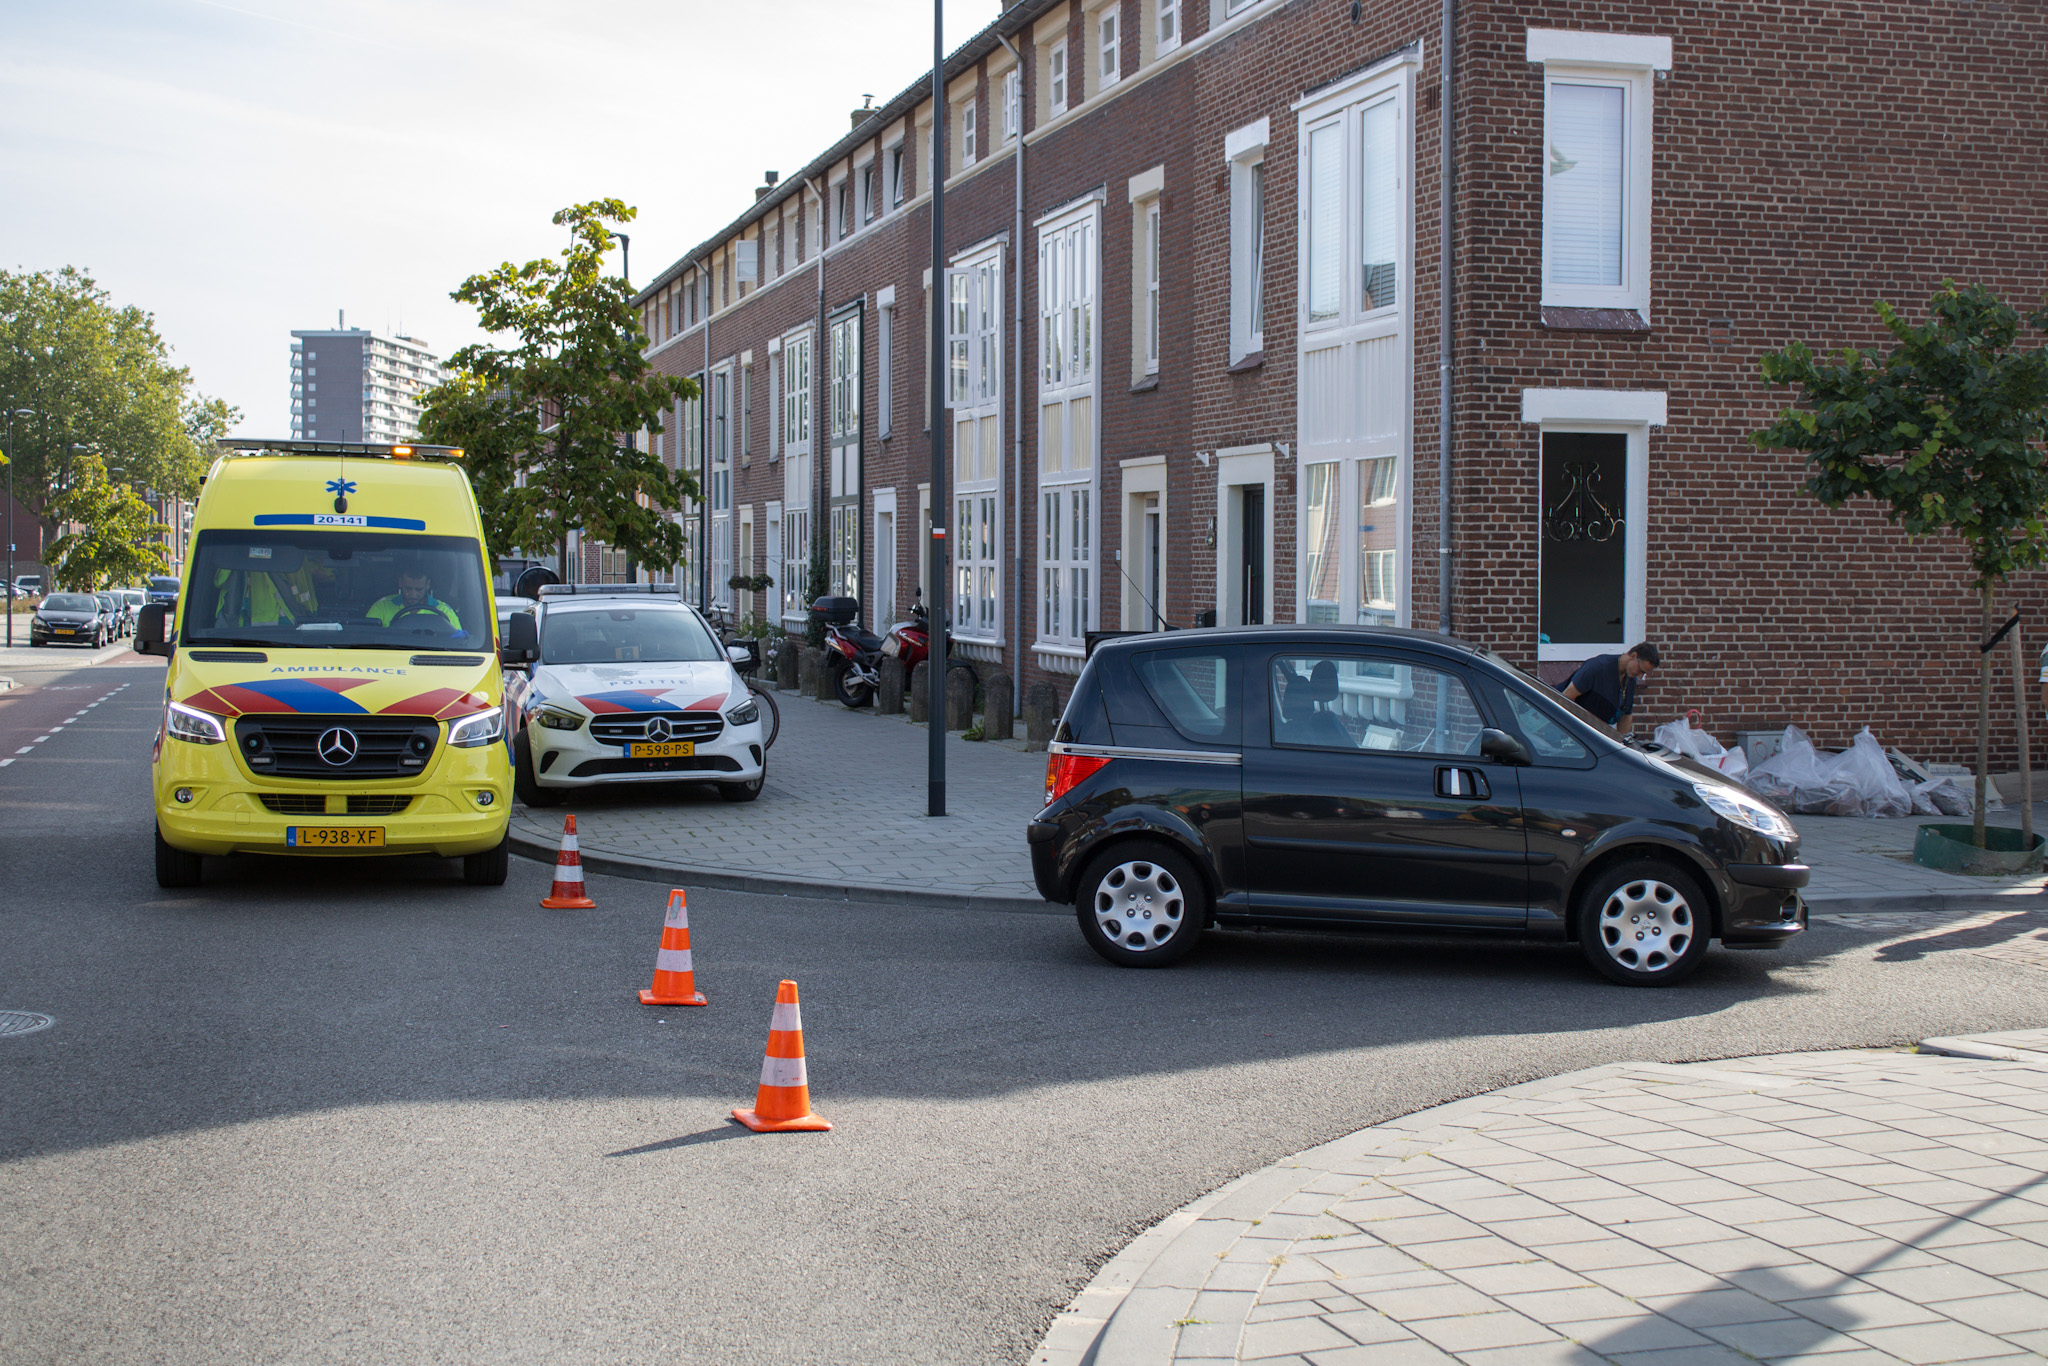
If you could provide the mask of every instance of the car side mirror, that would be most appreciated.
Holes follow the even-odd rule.
[[[504,643],[500,652],[501,663],[508,667],[520,667],[531,663],[538,655],[537,625],[531,613],[515,612],[509,618],[506,626]]]
[[[1534,758],[1524,742],[1502,730],[1486,727],[1480,734],[1479,750],[1482,756],[1493,761],[1516,765],[1529,765]]]
[[[753,656],[752,651],[742,645],[729,645],[726,650],[727,659],[731,664],[744,666],[753,663]]]
[[[157,603],[145,605],[138,613],[133,640],[133,649],[138,653],[169,656],[176,641],[169,619],[171,608],[169,604]]]

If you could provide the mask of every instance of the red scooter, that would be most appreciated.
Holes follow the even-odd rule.
[[[903,661],[906,683],[917,664],[928,659],[930,651],[929,613],[921,601],[913,602],[910,620],[892,624],[886,638],[877,637],[854,624],[858,604],[853,599],[819,599],[812,608],[825,618],[827,634],[826,647],[835,671],[835,694],[847,707],[858,708],[870,704],[879,688],[881,661],[892,656]],[[949,635],[948,664],[951,669],[964,669],[979,683],[971,662],[953,654]]]

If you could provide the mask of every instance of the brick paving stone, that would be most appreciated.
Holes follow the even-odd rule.
[[[1246,1324],[1242,1331],[1242,1340],[1238,1350],[1243,1361],[1253,1361],[1351,1345],[1353,1341],[1318,1317]]]
[[[1856,1340],[1916,1366],[1965,1361],[2009,1353],[2010,1345],[1993,1336],[1952,1322],[1934,1323],[1859,1330],[1852,1334]]]
[[[1607,1319],[1576,1321],[1558,1326],[1559,1330],[1572,1340],[1610,1357],[1622,1354],[1665,1350],[1679,1347],[1712,1345],[1708,1338],[1667,1318],[1647,1311],[1638,1310],[1629,1314]]]
[[[1316,1366],[1457,1366],[1457,1359],[1418,1339],[1400,1341],[1314,1352],[1309,1359]]]
[[[1612,1360],[1628,1366],[1754,1366],[1754,1359],[1738,1353],[1719,1344],[1708,1342],[1700,1345],[1631,1353],[1613,1356]]]
[[[2004,1335],[2021,1332],[2048,1330],[2048,1303],[2034,1295],[2016,1291],[1980,1297],[1938,1301],[1929,1307],[1952,1319],[1989,1333]]]
[[[1563,1340],[1561,1334],[1519,1314],[1503,1311],[1494,1313],[1477,1313],[1407,1322],[1406,1326],[1423,1339],[1450,1353],[1457,1354],[1479,1349],[1511,1347]]]
[[[1863,1273],[1859,1279],[1917,1303],[1934,1303],[1943,1300],[1997,1294],[2008,1288],[1998,1280],[1960,1266],[1938,1264],[1911,1268],[1881,1270]]]
[[[1585,1275],[1575,1273],[1540,1259],[1526,1259],[1514,1262],[1453,1270],[1453,1275],[1459,1280],[1484,1294],[1498,1298],[1518,1293],[1576,1289],[1590,1286],[1595,1283]]]
[[[2048,1271],[2048,1249],[2037,1244],[2004,1238],[1993,1241],[1944,1247],[1943,1254],[1946,1259],[1987,1275],[2009,1277],[2012,1273]]]
[[[1730,1287],[1688,1295],[1637,1297],[1640,1304],[1689,1327],[1756,1322],[1793,1317],[1788,1311],[1744,1290]]]
[[[1635,1307],[1628,1298],[1598,1287],[1587,1287],[1515,1293],[1495,1293],[1495,1297],[1508,1308],[1548,1324],[1568,1324],[1580,1320],[1617,1318],[1633,1313]]]
[[[1794,1317],[1776,1321],[1708,1326],[1699,1329],[1703,1334],[1750,1356],[1758,1358],[1821,1355],[1838,1350],[1851,1350],[1863,1345],[1853,1338],[1835,1332],[1809,1319]]]

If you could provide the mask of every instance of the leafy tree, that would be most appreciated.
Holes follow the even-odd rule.
[[[1749,439],[1757,448],[1800,450],[1812,471],[1803,491],[1834,509],[1862,496],[1874,500],[1911,539],[1954,534],[1962,539],[1980,599],[1980,637],[1991,633],[1995,590],[2007,576],[2048,562],[2048,454],[2048,349],[2021,345],[2022,315],[1987,289],[1944,281],[1923,324],[1910,323],[1883,300],[1874,306],[1895,344],[1881,356],[1850,347],[1826,364],[1798,341],[1760,358],[1761,375],[1770,384],[1799,386],[1801,402]],[[1985,846],[1991,654],[1980,654],[1975,843]],[[2024,319],[2035,331],[2048,331],[2048,309],[2038,309]]]
[[[239,418],[234,408],[195,392],[189,371],[174,364],[150,314],[133,306],[121,307],[84,272],[68,267],[55,272],[0,273],[0,400],[8,408],[31,408],[35,416],[16,420],[16,495],[51,535],[74,462],[69,446],[81,444],[102,455],[121,480],[168,495],[191,496],[212,454],[212,442]]]
[[[644,429],[660,433],[665,410],[698,392],[692,380],[653,374],[630,285],[601,269],[612,238],[606,222],[630,222],[636,212],[614,198],[567,207],[551,220],[570,229],[571,241],[557,259],[507,263],[467,279],[451,297],[477,306],[481,327],[494,337],[509,336],[510,344],[466,346],[450,359],[451,379],[426,394],[421,427],[425,441],[462,446],[494,554],[553,545],[565,560],[566,533],[576,529],[647,564],[681,565],[686,550],[683,528],[667,516],[698,491],[691,471],[669,469],[656,454],[635,448],[628,435]]]
[[[128,486],[109,480],[104,462],[89,454],[76,463],[69,486],[61,493],[53,509],[60,522],[77,526],[54,541],[45,552],[53,563],[51,573],[56,585],[66,590],[86,592],[141,582],[148,575],[165,573],[169,562],[163,538],[170,529],[154,520],[152,509]]]

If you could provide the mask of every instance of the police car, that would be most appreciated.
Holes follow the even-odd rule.
[[[550,584],[530,611],[515,612],[506,625],[503,650],[512,733],[515,793],[529,806],[555,805],[570,791],[603,784],[688,781],[713,783],[727,801],[753,801],[763,787],[767,736],[759,704],[698,612],[675,597],[675,588]]]

